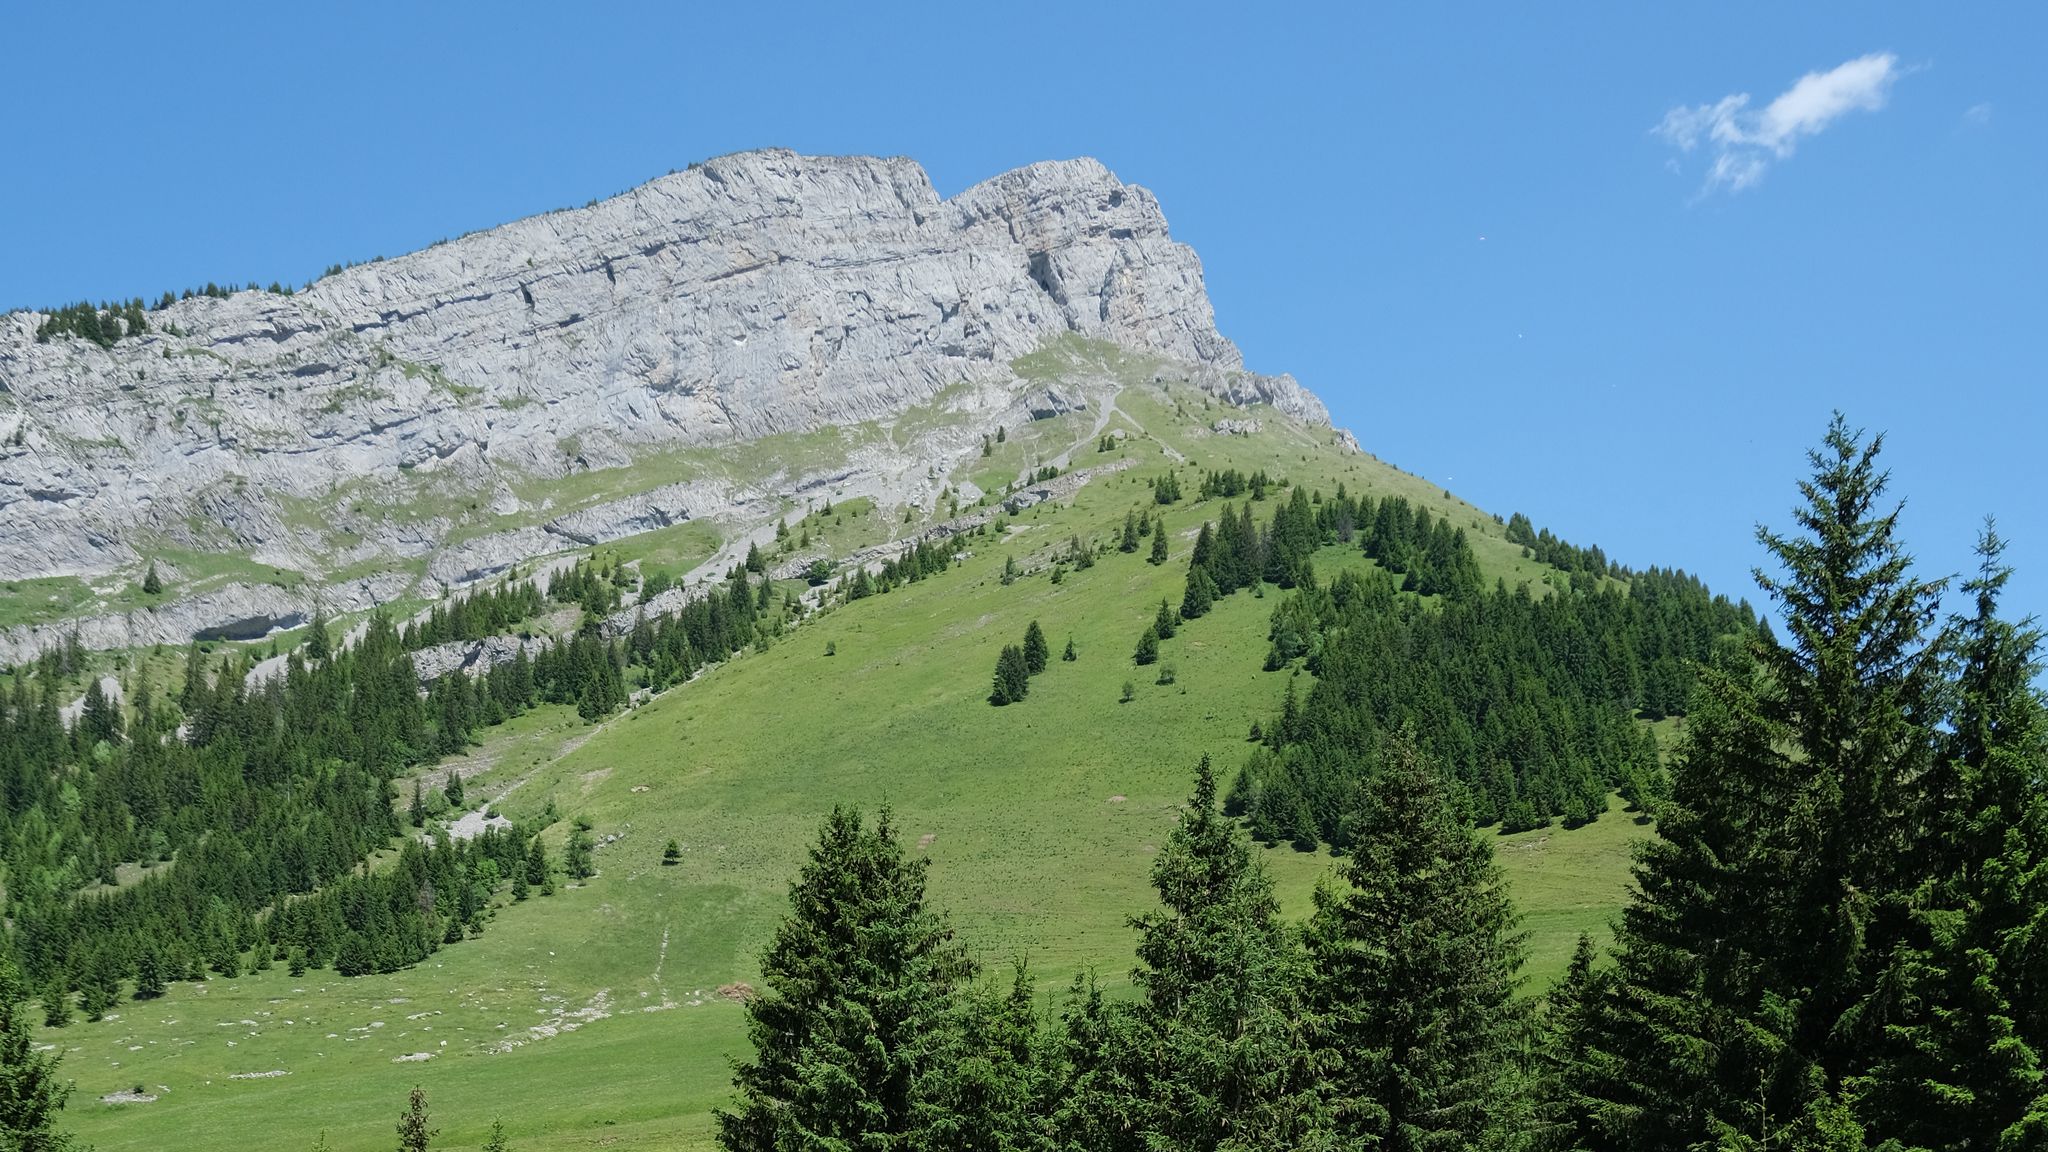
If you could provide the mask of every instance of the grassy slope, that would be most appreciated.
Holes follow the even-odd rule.
[[[755,976],[755,959],[822,813],[836,801],[891,806],[904,839],[932,856],[932,896],[986,961],[1028,954],[1048,994],[1088,967],[1120,983],[1132,960],[1127,918],[1151,905],[1146,872],[1203,753],[1233,773],[1250,723],[1276,708],[1287,675],[1259,672],[1270,601],[1240,593],[1163,645],[1179,682],[1163,687],[1129,661],[1130,648],[1162,595],[1177,599],[1193,531],[1215,508],[1184,503],[1168,512],[1174,559],[1161,569],[1117,553],[1053,586],[1046,571],[1051,552],[1073,534],[1109,539],[1129,508],[1150,507],[1143,479],[1163,469],[1162,442],[1203,467],[1263,468],[1307,484],[1408,494],[1474,530],[1488,575],[1540,579],[1484,515],[1420,481],[1272,418],[1256,438],[1207,436],[1199,398],[1124,393],[1118,404],[1154,438],[1126,449],[1142,466],[1086,485],[1070,507],[1026,511],[1002,543],[980,539],[963,569],[826,614],[766,651],[746,656],[593,731],[550,709],[497,731],[465,770],[472,796],[498,796],[509,815],[530,817],[548,801],[597,825],[602,874],[587,886],[503,909],[483,939],[447,949],[414,971],[344,981],[323,970],[294,981],[280,969],[121,1006],[119,1019],[54,1033],[80,1086],[68,1123],[101,1149],[306,1147],[323,1128],[335,1149],[386,1147],[406,1087],[428,1087],[446,1148],[474,1147],[499,1114],[522,1149],[699,1147],[708,1142],[709,1110],[725,1100],[729,1057],[745,1049],[739,1008],[713,990]],[[1532,980],[1556,974],[1580,929],[1599,930],[1620,900],[1633,825],[1617,814],[1585,830],[1535,832],[1497,841],[1532,930]],[[984,703],[996,652],[1040,619],[1057,655],[1024,704],[999,710]],[[1331,858],[1279,848],[1265,853],[1290,913],[1299,914]],[[140,1084],[163,1097],[148,1105],[99,1105],[98,1095]],[[577,1011],[608,1014],[546,1039],[528,1030]],[[1006,554],[1035,572],[1007,588],[997,578]],[[670,836],[686,848],[678,868],[657,863]],[[1074,664],[1056,659],[1069,635],[1081,653]],[[231,1075],[274,1070],[291,1075],[234,1081]],[[1103,462],[1088,443],[1075,463]],[[1126,679],[1138,696],[1117,702]]]

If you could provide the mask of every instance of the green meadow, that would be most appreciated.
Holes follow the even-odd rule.
[[[517,1149],[704,1148],[744,1039],[740,1000],[820,818],[838,802],[888,812],[905,846],[931,857],[930,896],[992,972],[1025,957],[1050,1012],[1077,972],[1125,984],[1135,938],[1126,921],[1152,906],[1148,867],[1185,800],[1195,762],[1208,755],[1227,783],[1246,754],[1248,727],[1273,715],[1294,673],[1261,671],[1275,594],[1238,593],[1164,643],[1159,665],[1134,668],[1130,651],[1162,596],[1178,603],[1194,533],[1219,507],[1192,499],[1203,469],[1260,469],[1312,489],[1401,493],[1468,528],[1488,576],[1540,585],[1546,571],[1506,541],[1492,515],[1269,411],[1255,436],[1216,435],[1199,393],[1125,386],[1113,425],[1131,433],[1119,450],[1011,432],[996,463],[1027,470],[1065,448],[1079,467],[1130,457],[1135,467],[1095,479],[1064,504],[1031,508],[971,542],[971,555],[951,572],[815,615],[777,640],[595,726],[548,707],[495,729],[459,763],[470,793],[525,821],[552,803],[564,819],[545,834],[557,849],[572,817],[593,824],[600,874],[586,883],[499,907],[486,932],[404,972],[344,980],[323,969],[293,979],[283,968],[176,987],[158,1001],[124,1002],[108,1020],[40,1034],[64,1051],[64,1072],[78,1083],[64,1123],[100,1150],[309,1149],[322,1134],[336,1152],[389,1147],[407,1088],[426,1087],[443,1148],[476,1148],[499,1117]],[[1630,845],[1647,832],[1616,804],[1594,825],[1492,838],[1529,931],[1528,989],[1534,994],[1561,970],[1579,932],[1603,933],[1626,893]],[[1127,510],[1156,511],[1146,480],[1178,468],[1190,498],[1164,511],[1172,558],[1161,567],[1113,549]],[[1038,620],[1055,654],[1022,703],[997,709],[986,701],[997,653]],[[1282,845],[1263,850],[1290,914],[1305,914],[1314,885],[1342,862]],[[619,555],[683,559],[709,550],[695,531],[615,548]],[[1089,569],[1052,573],[1073,537],[1111,545]],[[1335,547],[1318,558],[1319,571],[1367,561]],[[863,516],[866,531],[908,530],[897,514]],[[105,1094],[140,1091],[154,1102],[102,1103]],[[670,838],[682,846],[678,865],[661,863]],[[1024,574],[1004,584],[1006,558]]]

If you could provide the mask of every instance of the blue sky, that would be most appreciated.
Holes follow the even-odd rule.
[[[950,5],[675,5],[186,6],[34,7],[9,15],[0,107],[10,109],[0,177],[0,308],[159,292],[212,280],[306,280],[329,263],[412,250],[438,238],[618,191],[695,159],[748,147],[912,155],[946,193],[1032,160],[1090,154],[1159,195],[1176,235],[1201,253],[1221,326],[1258,370],[1295,373],[1377,454],[1503,514],[1515,511],[1631,563],[1679,564],[1747,596],[1756,521],[1784,527],[1803,457],[1836,406],[1870,429],[1885,429],[1910,541],[1930,572],[1962,570],[1979,517],[1996,512],[2020,570],[2010,604],[2048,615],[2048,515],[2043,514],[2048,229],[2041,210],[2048,179],[2048,8],[2005,6],[1744,5],[1255,6]]]

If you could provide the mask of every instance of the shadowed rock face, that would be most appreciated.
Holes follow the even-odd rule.
[[[430,558],[441,579],[494,570],[550,534],[566,545],[590,533],[522,501],[511,482],[625,464],[653,449],[713,446],[891,418],[960,384],[992,426],[1024,390],[1009,362],[1071,332],[1184,363],[1227,400],[1261,400],[1321,424],[1323,406],[1289,379],[1246,375],[1237,349],[1217,332],[1196,255],[1171,239],[1155,197],[1087,159],[1030,165],[942,200],[919,165],[905,159],[821,158],[765,150],[715,159],[589,207],[538,216],[326,277],[296,297],[253,292],[184,301],[149,316],[153,332],[103,349],[75,337],[36,342],[36,312],[0,319],[0,578],[131,573],[159,543],[242,551],[260,562],[312,573],[400,558]],[[402,525],[358,512],[396,487],[425,485],[516,522],[448,557],[451,520],[427,514]],[[772,494],[708,482],[608,517],[627,525],[731,515]]]

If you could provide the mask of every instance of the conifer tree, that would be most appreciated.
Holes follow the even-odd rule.
[[[144,594],[153,596],[158,594],[162,591],[163,585],[155,562],[152,560],[148,566],[141,584],[141,590]]]
[[[1006,645],[1001,652],[996,666],[989,698],[991,703],[1000,706],[1022,701],[1028,693],[1030,669],[1023,649],[1016,645]]]
[[[1155,528],[1152,537],[1152,542],[1148,558],[1148,562],[1154,565],[1162,565],[1168,560],[1168,547],[1163,522]]]
[[[2040,786],[2048,777],[2048,711],[2037,688],[2041,635],[2029,624],[2001,619],[1998,601],[2011,572],[2001,561],[2004,544],[1988,522],[1978,541],[1979,571],[1963,588],[1974,599],[1974,613],[1952,621],[1955,703],[1934,770],[1917,782],[1920,838],[1911,855],[1930,875],[1911,895],[1911,922],[1888,958],[1862,1011],[1887,1023],[1873,1039],[1871,1068],[1851,1081],[1859,1115],[1878,1133],[1916,1147],[1941,1150],[2048,1145],[2048,1011],[2039,993],[2048,967],[2036,942],[2048,921],[2048,800]]]
[[[1329,1119],[1318,1098],[1309,1028],[1301,999],[1305,960],[1296,934],[1281,920],[1274,889],[1242,831],[1218,811],[1214,773],[1206,755],[1198,766],[1194,792],[1151,871],[1163,908],[1132,921],[1140,936],[1134,982],[1145,997],[1137,1009],[1134,1064],[1141,1069],[1142,1099],[1132,1104],[1151,1146],[1194,1150],[1311,1147],[1330,1140]]]
[[[1023,644],[1023,653],[1029,674],[1035,675],[1044,671],[1049,661],[1049,646],[1040,624],[1034,619],[1028,625]]]
[[[1515,993],[1522,945],[1502,874],[1489,847],[1458,819],[1436,778],[1405,736],[1390,741],[1362,794],[1343,886],[1319,886],[1306,936],[1313,970],[1308,989],[1327,1073],[1329,1101],[1341,1137],[1391,1150],[1458,1149],[1484,1146],[1527,1127],[1510,1078],[1503,1074],[1527,1023]]]
[[[426,808],[423,787],[423,778],[416,776],[414,780],[414,786],[412,798],[408,808],[408,816],[411,824],[417,828],[424,827],[426,816]]]
[[[776,1152],[791,1148],[901,1148],[926,1146],[943,1058],[949,1053],[958,992],[975,970],[944,918],[925,905],[925,860],[905,857],[886,810],[871,829],[854,809],[833,810],[790,890],[790,910],[761,958],[765,988],[745,1009],[753,1057],[738,1066],[734,1081],[739,1097],[733,1110],[717,1113],[718,1143],[731,1152]]]
[[[407,1110],[401,1114],[396,1127],[399,1140],[399,1152],[428,1152],[433,1138],[439,1131],[430,1127],[426,1093],[423,1088],[416,1086],[409,1092]]]
[[[1170,639],[1176,634],[1178,621],[1168,601],[1162,598],[1155,616],[1153,629],[1161,640]]]
[[[1135,553],[1138,549],[1139,530],[1135,513],[1127,510],[1119,550],[1125,553]]]
[[[1070,636],[1063,651],[1062,658],[1064,662],[1073,662],[1078,659],[1077,652],[1073,641]]]
[[[1784,645],[1766,631],[1753,642],[1753,658],[1702,670],[1657,836],[1638,852],[1635,896],[1618,926],[1615,973],[1582,1081],[1607,1147],[1764,1146],[1863,1140],[1842,1086],[1860,1075],[1880,1020],[1858,1006],[1871,995],[1873,975],[1908,923],[1913,839],[1905,805],[1931,765],[1935,654],[1924,639],[1940,585],[1917,580],[1895,535],[1897,508],[1879,508],[1888,478],[1875,467],[1882,437],[1865,442],[1837,413],[1800,489],[1799,537],[1758,531],[1785,574],[1757,578],[1783,609]]]
[[[1136,646],[1133,657],[1134,663],[1140,666],[1146,666],[1157,662],[1159,654],[1159,637],[1155,625],[1148,625]]]
[[[56,1129],[57,1116],[70,1094],[71,1084],[57,1080],[58,1055],[38,1049],[26,1007],[25,989],[12,959],[0,955],[0,1146],[12,1152],[59,1152],[72,1146],[69,1137]]]

